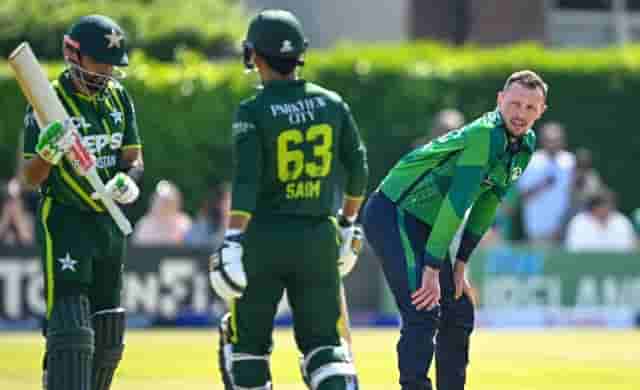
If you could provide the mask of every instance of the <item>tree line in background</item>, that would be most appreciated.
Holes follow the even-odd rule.
[[[3,0],[0,6],[0,52],[5,58],[21,41],[28,40],[40,58],[58,60],[61,55],[61,38],[73,22],[80,16],[96,13],[107,15],[115,19],[127,32],[130,39],[131,47],[141,49],[149,56],[166,61],[174,60],[177,50],[185,48],[199,52],[209,57],[220,57],[229,56],[237,51],[238,43],[244,31],[247,19],[246,13],[239,0],[190,0],[186,2],[170,0]]]
[[[524,45],[498,49],[454,48],[428,43],[417,43],[398,46],[340,46],[331,51],[310,52],[302,76],[339,91],[351,105],[368,148],[371,174],[370,189],[374,187],[396,160],[408,150],[415,139],[428,134],[434,113],[445,107],[458,108],[469,120],[495,107],[496,94],[509,73],[515,70],[529,68],[539,72],[550,85],[549,109],[541,121],[557,121],[565,125],[570,149],[580,146],[591,149],[594,154],[594,165],[601,173],[606,183],[618,193],[620,207],[627,212],[639,206],[640,188],[633,178],[640,142],[636,128],[637,92],[640,88],[640,47],[591,51],[550,51],[537,46]],[[231,170],[230,131],[234,109],[241,100],[250,95],[257,83],[256,77],[244,74],[239,60],[212,63],[196,54],[185,52],[172,64],[155,61],[139,53],[133,56],[129,70],[130,78],[124,81],[136,102],[139,125],[145,142],[146,176],[144,190],[148,193],[161,178],[171,179],[183,190],[187,209],[193,212],[212,182],[229,178]],[[6,65],[0,66],[0,102],[5,113],[0,118],[0,178],[12,177],[16,164],[16,149],[20,139],[25,101]],[[139,216],[146,208],[146,197],[133,212]],[[58,64],[49,67],[52,76],[62,68]]]

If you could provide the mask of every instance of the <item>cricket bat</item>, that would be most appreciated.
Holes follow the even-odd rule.
[[[340,336],[346,341],[349,357],[352,363],[355,361],[353,352],[353,348],[350,322],[347,303],[345,287],[342,281],[340,281],[340,317],[338,329]],[[353,376],[353,381],[349,387],[350,389],[359,390],[359,381],[357,375]]]
[[[346,296],[346,292],[342,280],[340,283],[340,319],[338,328],[340,336],[347,342],[349,348],[349,352],[353,360],[351,329]]]
[[[28,43],[23,41],[11,54],[8,59],[9,64],[13,71],[23,93],[34,109],[35,117],[41,129],[50,123],[57,120],[68,126],[74,125],[59,99]],[[125,236],[132,232],[131,224],[121,210],[112,199],[107,196],[105,186],[98,174],[95,164],[95,160],[88,150],[82,144],[78,131],[74,127],[73,131],[75,140],[70,152],[65,156],[75,169],[86,178],[119,228]]]

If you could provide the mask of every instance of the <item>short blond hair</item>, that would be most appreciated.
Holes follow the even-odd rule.
[[[538,88],[542,91],[545,98],[547,97],[548,91],[548,86],[538,74],[530,70],[521,70],[510,75],[506,81],[503,90],[506,90],[510,85],[514,83],[518,83],[530,89]]]

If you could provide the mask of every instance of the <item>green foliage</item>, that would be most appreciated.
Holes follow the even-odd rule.
[[[637,92],[640,88],[640,47],[591,51],[552,51],[530,45],[488,50],[469,47],[455,49],[428,43],[397,46],[342,46],[330,52],[310,52],[303,73],[305,77],[340,92],[351,105],[368,147],[371,172],[370,188],[374,188],[397,159],[406,152],[414,139],[428,133],[434,112],[446,107],[458,107],[470,119],[494,108],[496,94],[510,72],[525,68],[537,70],[550,85],[549,108],[543,119],[560,121],[567,126],[570,147],[583,146],[594,150],[594,163],[610,186],[618,192],[621,205],[627,211],[637,207],[640,187],[624,173],[636,164],[635,152],[640,149],[640,138],[636,134]],[[229,131],[234,109],[243,98],[249,96],[256,81],[255,75],[245,76],[239,61],[211,64],[189,51],[181,51],[176,65],[151,61],[139,54],[132,56],[129,79],[124,82],[136,101],[140,127],[145,142],[146,180],[147,192],[160,177],[174,180],[184,189],[187,207],[194,211],[210,181],[228,177],[230,172]],[[11,176],[15,163],[15,150],[22,122],[24,100],[7,70],[0,65],[0,103],[6,113],[0,117],[0,177]]]
[[[150,55],[163,60],[173,60],[176,49],[187,48],[199,51],[210,57],[227,56],[235,52],[237,40],[241,39],[246,22],[245,13],[238,0],[192,0],[185,2],[170,0],[98,0],[90,1],[68,0],[4,0],[0,6],[0,53],[6,55],[23,40],[29,41],[40,58],[60,60],[62,36],[77,18],[84,15],[97,13],[109,16],[119,22],[128,33],[133,47],[142,49]]]

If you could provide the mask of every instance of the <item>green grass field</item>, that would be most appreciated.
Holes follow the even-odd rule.
[[[471,356],[469,389],[476,390],[623,390],[640,389],[640,332],[627,331],[569,330],[546,331],[479,331],[474,335]],[[113,390],[173,390],[177,389],[200,390],[222,389],[216,365],[216,352],[217,338],[215,332],[202,330],[179,330],[161,331],[149,330],[145,331],[130,331],[127,336],[125,358],[119,370]],[[398,332],[391,330],[357,330],[354,335],[355,357],[363,389],[397,389],[395,346]],[[37,333],[0,333],[0,389],[22,390],[39,388],[42,339]],[[303,389],[297,366],[297,355],[290,331],[277,331],[275,338],[276,345],[272,359],[274,382],[279,390]]]

